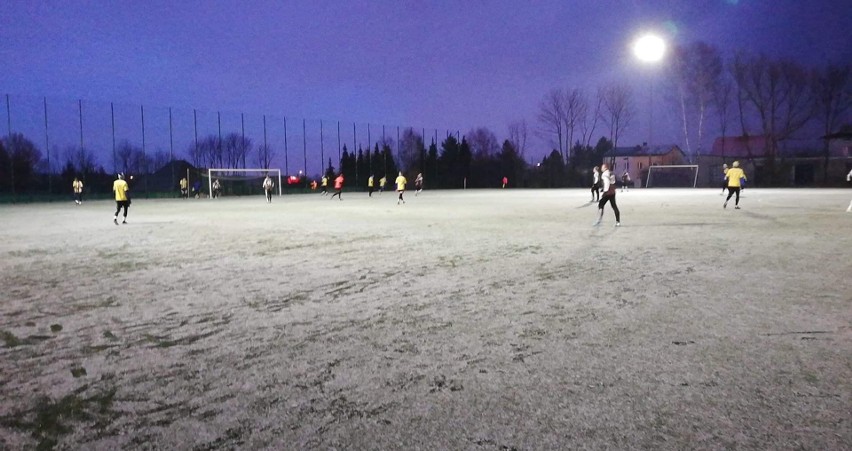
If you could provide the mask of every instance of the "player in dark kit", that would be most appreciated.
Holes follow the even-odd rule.
[[[609,170],[607,164],[602,164],[601,168],[603,172],[601,175],[601,179],[603,183],[603,193],[598,204],[599,216],[594,225],[599,225],[602,219],[606,203],[609,201],[615,213],[616,221],[615,227],[620,227],[620,212],[617,206],[615,196],[616,198],[615,177]]]

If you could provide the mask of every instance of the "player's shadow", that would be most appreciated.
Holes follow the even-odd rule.
[[[597,205],[598,201],[594,201],[592,202],[588,202],[576,207],[575,208],[575,209],[579,209],[586,208],[593,205]]]

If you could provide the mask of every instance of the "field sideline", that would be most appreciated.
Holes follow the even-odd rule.
[[[744,192],[740,210],[724,209],[717,189],[635,189],[617,196],[623,227],[617,228],[609,205],[599,227],[588,190],[487,190],[406,192],[406,205],[396,205],[396,193],[343,193],[343,202],[316,194],[250,198],[133,200],[127,225],[113,226],[114,202],[0,205],[0,376],[0,450],[42,447],[81,449],[578,449],[852,449],[852,213],[846,213],[852,189],[749,189]]]

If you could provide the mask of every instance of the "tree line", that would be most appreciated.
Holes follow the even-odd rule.
[[[403,131],[398,143],[386,138],[369,148],[348,149],[345,145],[339,161],[330,157],[323,164],[325,174],[343,171],[351,182],[362,186],[370,175],[392,178],[401,170],[412,176],[422,172],[432,187],[449,188],[498,186],[503,176],[509,178],[511,186],[547,187],[587,185],[589,167],[599,164],[607,151],[617,146],[636,116],[634,96],[627,84],[615,83],[588,92],[579,87],[553,88],[540,99],[533,128],[523,119],[511,122],[502,143],[488,127],[476,127],[460,137],[448,135],[444,141],[425,143],[425,137],[410,128]],[[808,67],[790,60],[739,51],[726,60],[719,49],[702,41],[674,48],[665,65],[665,100],[678,112],[682,149],[692,163],[702,154],[710,127],[721,135],[766,136],[765,149],[747,149],[757,155],[766,155],[768,183],[779,182],[776,170],[781,147],[794,138],[813,138],[833,134],[849,123],[852,104],[852,72],[848,64]],[[225,168],[270,167],[277,153],[275,147],[267,143],[255,144],[251,138],[233,132],[222,137],[215,135],[202,136],[186,148],[185,157],[193,166]],[[41,149],[23,134],[13,132],[0,140],[0,192],[25,192],[44,185],[37,179],[40,174],[54,173],[55,160],[48,165]],[[116,144],[114,157],[117,170],[146,175],[164,166],[173,158],[164,151],[146,152],[126,141]],[[61,155],[62,178],[105,176],[106,172],[87,147],[68,147],[62,151],[55,149],[50,154]],[[542,138],[551,151],[539,162],[526,162],[530,133]],[[827,166],[829,155],[828,141],[824,139],[823,154]]]

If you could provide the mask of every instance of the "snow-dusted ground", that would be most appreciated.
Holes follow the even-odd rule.
[[[134,200],[127,225],[112,225],[113,203],[0,206],[0,449],[55,445],[77,449],[155,448],[160,449],[268,448],[461,449],[652,448],[849,449],[852,445],[852,213],[846,213],[852,190],[745,190],[741,210],[724,209],[717,190],[656,190],[618,193],[623,226],[616,229],[609,205],[602,226],[592,227],[597,212],[586,190],[488,190],[407,192],[405,205],[397,206],[395,194],[344,193],[343,202],[314,195],[213,200]]]

